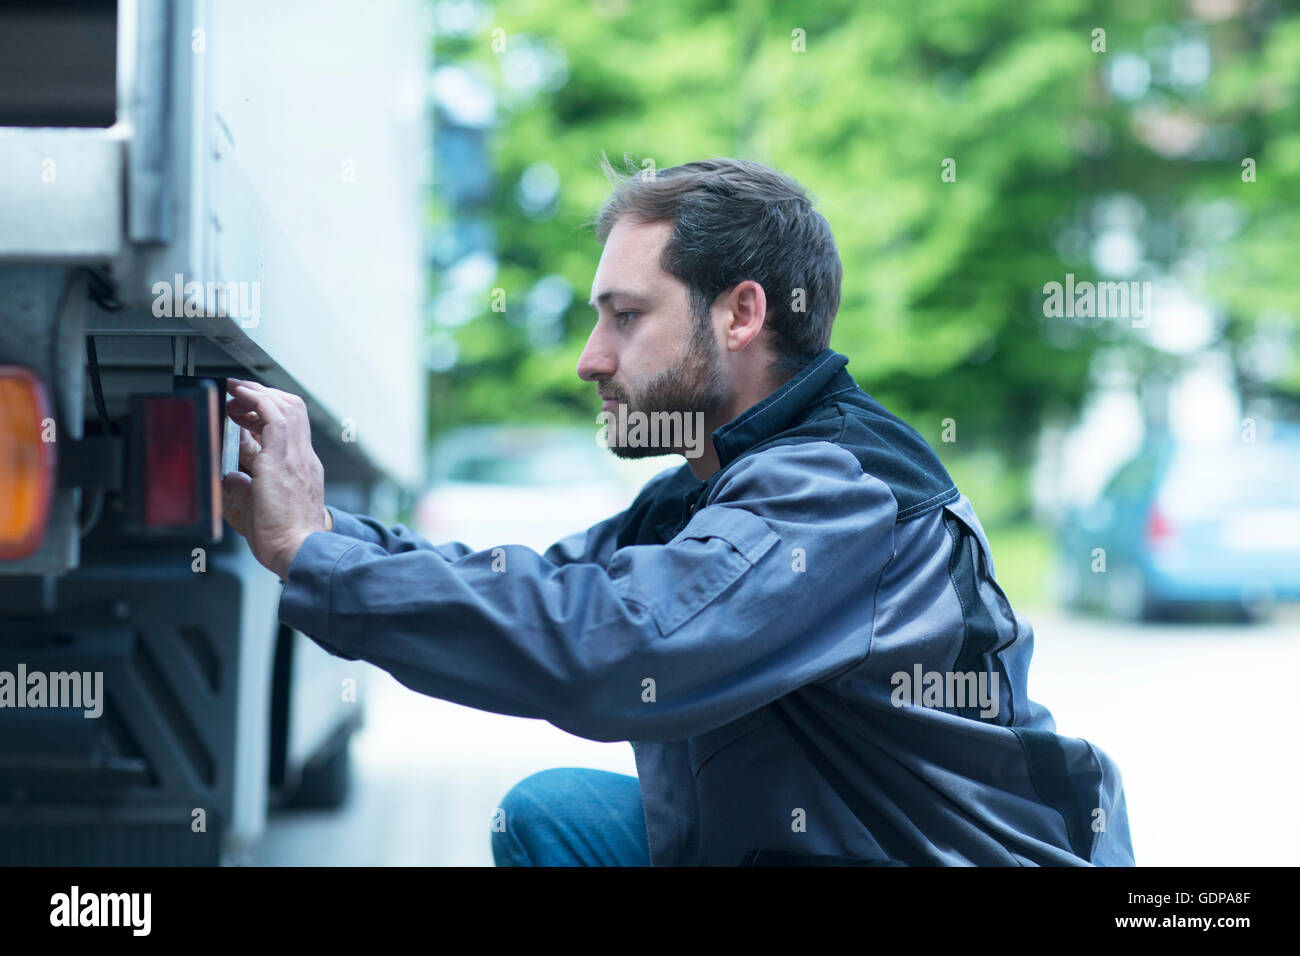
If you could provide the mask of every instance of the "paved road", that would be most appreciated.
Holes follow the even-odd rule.
[[[1136,856],[1140,865],[1294,865],[1300,858],[1300,819],[1295,812],[1297,787],[1297,676],[1300,672],[1300,617],[1293,610],[1265,628],[1218,625],[1138,626],[1031,614],[1037,639],[1028,692],[1052,710],[1061,733],[1087,738],[1115,757],[1124,775]]]
[[[1293,865],[1300,857],[1300,816],[1294,811],[1300,776],[1296,764],[1296,676],[1300,671],[1300,614],[1293,613],[1266,627],[1164,625],[1149,627],[1065,617],[1047,611],[1025,614],[1037,633],[1029,696],[1052,709],[1060,732],[1088,739],[1114,756],[1124,774],[1137,857],[1140,865]],[[591,742],[568,735],[547,723],[488,714],[414,694],[380,672],[368,687],[368,725],[355,742],[357,784],[353,799],[342,812],[276,814],[251,861],[271,865],[491,865],[489,835],[492,812],[511,785],[529,773],[554,766],[587,766],[634,774],[630,745]]]

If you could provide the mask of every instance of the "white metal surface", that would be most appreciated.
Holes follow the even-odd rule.
[[[123,246],[122,188],[124,149],[121,129],[61,129],[0,127],[0,261],[103,261],[119,254]]]
[[[343,0],[267,4],[258,0],[226,0],[206,4],[206,51],[201,62],[210,96],[212,279],[261,283],[261,314],[256,324],[243,323],[242,332],[308,392],[341,435],[348,429],[366,455],[404,484],[418,481],[425,399],[419,351],[424,276],[421,262],[426,180],[422,161],[428,146],[425,117],[426,35],[418,2],[386,3],[380,8]]]

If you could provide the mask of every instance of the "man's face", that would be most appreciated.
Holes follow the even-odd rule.
[[[607,238],[593,283],[591,303],[597,311],[597,321],[578,364],[579,378],[598,383],[598,392],[607,400],[602,409],[618,415],[617,404],[626,404],[628,414],[664,412],[711,414],[730,396],[730,382],[711,319],[703,325],[695,319],[685,283],[661,269],[660,255],[672,231],[672,222],[641,224],[625,217],[616,223]],[[612,453],[625,458],[647,457],[683,449],[647,445],[633,447],[609,441]]]

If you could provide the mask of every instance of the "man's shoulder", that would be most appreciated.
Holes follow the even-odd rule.
[[[860,389],[854,388],[837,394],[811,410],[808,416],[750,451],[749,455],[768,455],[769,462],[789,458],[788,449],[818,442],[827,457],[849,455],[864,473],[888,486],[897,503],[899,522],[915,517],[957,500],[959,492],[939,458],[918,431]]]

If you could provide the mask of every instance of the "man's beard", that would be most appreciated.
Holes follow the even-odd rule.
[[[702,430],[702,419],[719,409],[727,398],[728,389],[720,350],[708,321],[696,321],[691,339],[681,359],[673,366],[659,373],[644,389],[639,401],[633,406],[623,390],[617,387],[610,389],[616,402],[628,405],[627,413],[675,413],[700,416]],[[653,442],[635,445],[619,444],[611,438],[608,449],[619,458],[634,459],[657,456],[682,451]]]

